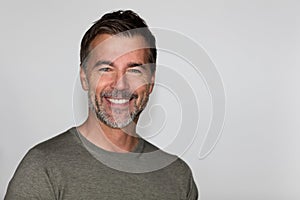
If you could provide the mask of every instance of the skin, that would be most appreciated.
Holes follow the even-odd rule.
[[[82,87],[89,94],[89,111],[87,120],[81,125],[77,127],[80,133],[97,146],[108,151],[119,152],[127,152],[133,150],[138,143],[138,139],[136,133],[136,125],[140,113],[146,105],[154,84],[155,75],[151,73],[150,66],[147,65],[147,50],[144,48],[148,46],[141,36],[134,36],[130,37],[120,36],[113,36],[106,34],[100,34],[90,43],[90,53],[86,65],[86,69],[80,68],[80,76]],[[107,122],[100,120],[97,114],[100,109],[104,115]],[[136,116],[132,121],[130,115],[135,112]],[[113,103],[117,100],[121,100],[126,103]]]

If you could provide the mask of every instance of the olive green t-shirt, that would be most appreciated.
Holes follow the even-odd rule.
[[[7,192],[4,200],[102,200],[106,199],[113,200],[168,200],[185,199],[196,200],[198,197],[198,191],[193,179],[192,172],[188,166],[182,159],[164,152],[148,142],[140,138],[137,146],[131,153],[119,153],[106,151],[96,146],[90,142],[77,131],[75,127],[32,148],[25,156],[19,165],[13,177],[8,186]]]

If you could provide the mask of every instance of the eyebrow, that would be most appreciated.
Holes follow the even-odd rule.
[[[145,68],[145,65],[142,63],[129,62],[131,63],[127,64],[128,67],[140,67]]]
[[[93,67],[93,68],[98,67],[102,65],[107,65],[113,67],[115,67],[114,63],[108,60],[100,60],[98,61],[97,61]],[[127,65],[127,67],[131,68],[136,67],[140,67],[144,69],[146,69],[146,68],[145,64],[142,63],[130,62]]]

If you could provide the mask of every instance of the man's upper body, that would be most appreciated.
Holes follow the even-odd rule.
[[[145,22],[135,13],[131,11],[117,11],[106,14],[91,27],[85,34],[82,40],[80,53],[81,59],[80,76],[82,87],[88,94],[89,110],[87,120],[79,126],[36,146],[28,152],[20,164],[7,190],[6,199],[157,199],[197,199],[198,194],[190,169],[181,159],[166,153],[139,137],[135,130],[140,114],[146,106],[155,83],[156,53],[155,39]]]
[[[10,183],[5,200],[72,200],[76,199],[85,200],[100,199],[98,200],[107,199],[122,200],[126,199],[133,200],[154,200],[197,199],[197,189],[193,180],[192,174],[188,166],[180,159],[167,154],[163,155],[167,159],[172,159],[173,162],[162,168],[152,171],[139,173],[129,172],[140,167],[139,164],[145,162],[140,155],[144,153],[158,151],[156,147],[140,138],[139,141],[131,156],[126,153],[115,153],[101,149],[87,140],[74,128],[54,138],[40,144],[31,149],[23,159]],[[116,169],[126,163],[126,170]],[[128,165],[132,165],[130,169]]]

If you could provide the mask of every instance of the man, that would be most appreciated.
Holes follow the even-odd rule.
[[[6,200],[37,199],[45,200],[56,199],[72,200],[77,199],[147,199],[197,199],[198,193],[191,171],[185,162],[175,156],[167,154],[143,139],[136,132],[136,124],[140,114],[147,104],[149,96],[153,89],[155,76],[156,58],[156,48],[155,39],[144,21],[135,12],[128,11],[118,11],[106,14],[87,31],[82,39],[80,55],[81,59],[80,77],[83,90],[88,91],[89,107],[88,119],[81,125],[73,128],[59,135],[32,148],[22,160],[9,184],[5,198]]]

